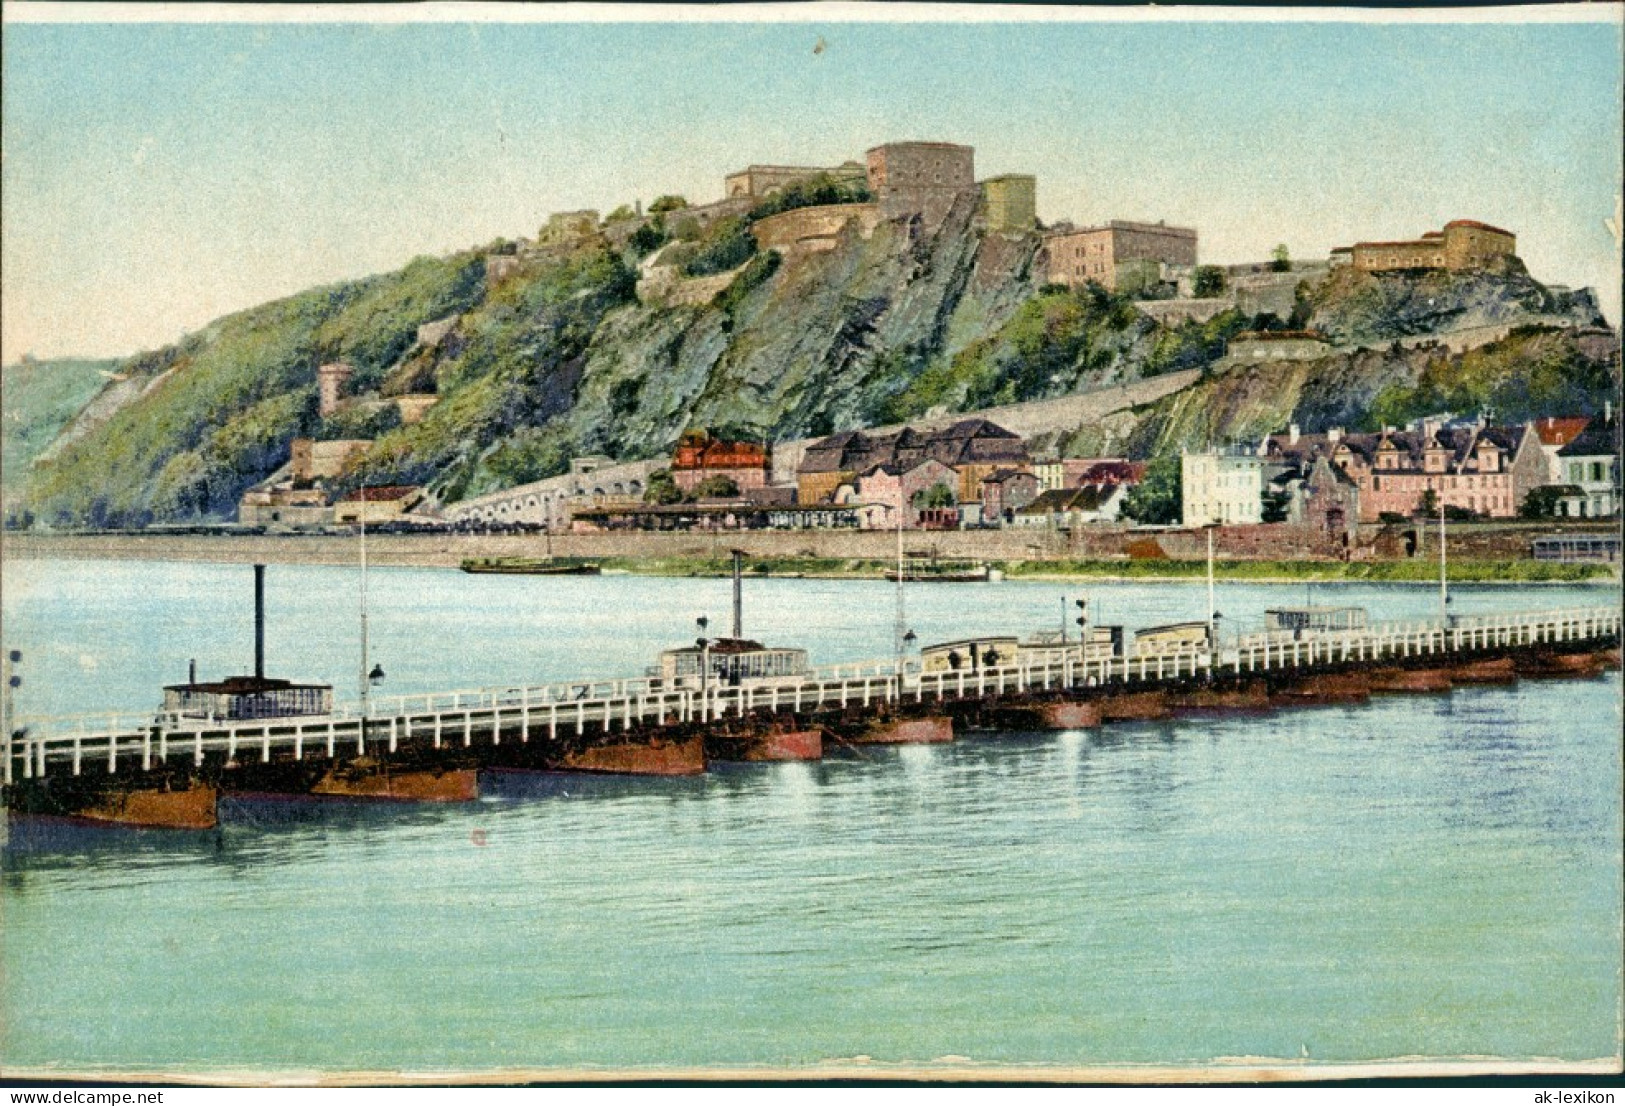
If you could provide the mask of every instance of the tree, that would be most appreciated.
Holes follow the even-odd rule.
[[[1215,265],[1202,265],[1195,269],[1193,291],[1197,298],[1216,298],[1224,295],[1228,289],[1228,281],[1226,272],[1222,267]]]
[[[873,198],[864,180],[837,180],[825,172],[809,178],[793,182],[765,197],[748,212],[748,220],[755,221],[786,211],[803,207],[868,202]]]
[[[1271,271],[1278,272],[1288,272],[1292,269],[1288,248],[1285,243],[1280,243],[1272,251]]]
[[[732,270],[745,264],[756,252],[757,244],[745,220],[738,217],[731,217],[715,222],[697,244],[699,249],[682,265],[683,274],[690,276],[705,276]]]
[[[1261,521],[1265,523],[1279,523],[1287,521],[1291,493],[1283,489],[1265,490],[1261,496]]]
[[[1566,494],[1579,494],[1581,490],[1571,485],[1548,485],[1533,488],[1519,507],[1519,517],[1528,520],[1536,520],[1555,517],[1557,513],[1557,506]]]
[[[1438,501],[1436,493],[1433,488],[1427,488],[1419,500],[1418,513],[1424,516],[1432,516],[1438,514]]]
[[[1159,525],[1178,522],[1182,511],[1182,488],[1181,457],[1176,453],[1167,453],[1151,461],[1141,482],[1130,490],[1124,500],[1122,512],[1140,524]]]
[[[651,203],[648,210],[651,215],[657,215],[689,207],[688,201],[682,195],[669,194],[659,197]]]
[[[957,505],[957,496],[953,488],[944,483],[938,483],[916,492],[911,498],[911,505],[917,509],[937,509],[950,508]]]
[[[628,221],[637,217],[633,208],[627,204],[621,204],[605,216],[604,220],[605,224]]]
[[[668,470],[656,470],[649,475],[643,499],[647,503],[657,505],[669,505],[681,502],[684,497]]]
[[[734,498],[740,494],[740,490],[736,482],[732,478],[719,474],[704,478],[694,489],[694,498]]]
[[[663,220],[657,217],[639,228],[629,237],[629,244],[638,257],[644,257],[668,241]]]

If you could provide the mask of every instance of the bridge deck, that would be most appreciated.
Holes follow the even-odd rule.
[[[1379,623],[1362,630],[1250,636],[1217,655],[1205,650],[1082,659],[1075,650],[1052,649],[1004,667],[925,673],[883,662],[817,669],[800,683],[690,688],[663,687],[653,678],[592,680],[395,697],[367,719],[350,707],[328,715],[225,722],[147,715],[138,719],[104,715],[18,720],[4,737],[4,783],[60,772],[149,772],[179,754],[201,767],[209,753],[270,761],[277,751],[299,758],[362,755],[425,740],[435,749],[492,745],[635,729],[642,726],[788,714],[803,716],[832,710],[1081,691],[1115,686],[1140,690],[1196,678],[1264,672],[1307,674],[1319,669],[1432,656],[1445,660],[1496,649],[1616,639],[1622,623],[1617,607],[1590,608],[1457,618],[1447,624],[1425,621]]]

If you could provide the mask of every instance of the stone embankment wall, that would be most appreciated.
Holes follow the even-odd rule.
[[[1291,316],[1295,307],[1297,286],[1305,280],[1315,284],[1328,273],[1328,265],[1320,262],[1293,262],[1292,269],[1286,272],[1260,271],[1230,271],[1228,278],[1231,289],[1231,297],[1242,312],[1249,315],[1268,312],[1284,320]]]
[[[1576,329],[1575,320],[1564,316],[1529,315],[1512,322],[1463,328],[1405,337],[1397,339],[1398,344],[1407,349],[1438,348],[1459,354],[1507,338],[1514,329],[1526,326],[1543,326],[1566,330]]]
[[[143,534],[61,535],[7,534],[0,547],[3,557],[100,558],[239,563],[356,564],[359,552],[357,538],[345,535],[264,535],[218,536]],[[550,543],[555,557],[724,558],[735,546],[761,557],[815,557],[890,561],[897,556],[894,531],[771,531],[737,532],[555,534]],[[1205,557],[1206,537],[1201,529],[1134,530],[1123,526],[1084,527],[1072,533],[1041,530],[954,531],[907,531],[905,548],[946,557],[1009,561],[1154,558],[1194,561]],[[368,534],[368,558],[371,564],[454,567],[467,557],[545,557],[549,544],[544,535]],[[1556,532],[1611,533],[1605,522],[1585,525],[1451,525],[1449,534],[1451,556],[1473,559],[1527,558],[1533,537]],[[1325,557],[1324,539],[1308,528],[1276,525],[1216,529],[1215,553],[1226,559],[1289,559]],[[1417,557],[1435,557],[1434,531],[1421,530]],[[1369,546],[1377,531],[1362,527],[1360,546]]]
[[[1183,299],[1134,301],[1134,306],[1136,310],[1164,326],[1175,326],[1184,321],[1206,322],[1235,305],[1231,298],[1185,298]]]

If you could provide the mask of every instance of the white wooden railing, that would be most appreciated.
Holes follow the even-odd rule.
[[[169,716],[89,715],[66,718],[18,718],[4,737],[4,782],[41,776],[51,771],[151,769],[179,755],[201,766],[209,753],[224,753],[227,759],[270,761],[275,750],[290,750],[295,758],[396,749],[402,741],[427,739],[436,749],[584,735],[588,729],[629,731],[640,724],[701,722],[756,713],[801,712],[908,702],[1000,697],[1037,692],[1152,683],[1211,675],[1215,667],[1237,674],[1447,654],[1463,655],[1503,647],[1591,640],[1620,633],[1621,613],[1611,606],[1553,611],[1374,624],[1362,630],[1243,636],[1233,649],[1085,657],[1057,648],[1020,656],[1010,666],[924,673],[911,664],[899,675],[892,661],[815,668],[800,682],[672,688],[648,677],[466,690],[383,699],[365,720],[349,705],[329,715],[252,720],[205,720]]]

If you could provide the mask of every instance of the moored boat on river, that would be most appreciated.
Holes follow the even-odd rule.
[[[976,583],[1003,580],[1003,573],[983,562],[967,559],[940,558],[932,554],[912,553],[900,559],[898,568],[885,570],[884,576],[889,581],[911,583],[937,582],[942,583]]]
[[[590,562],[559,562],[529,558],[498,557],[494,558],[465,558],[460,565],[461,571],[472,574],[552,575],[600,575],[602,570],[600,565]]]

